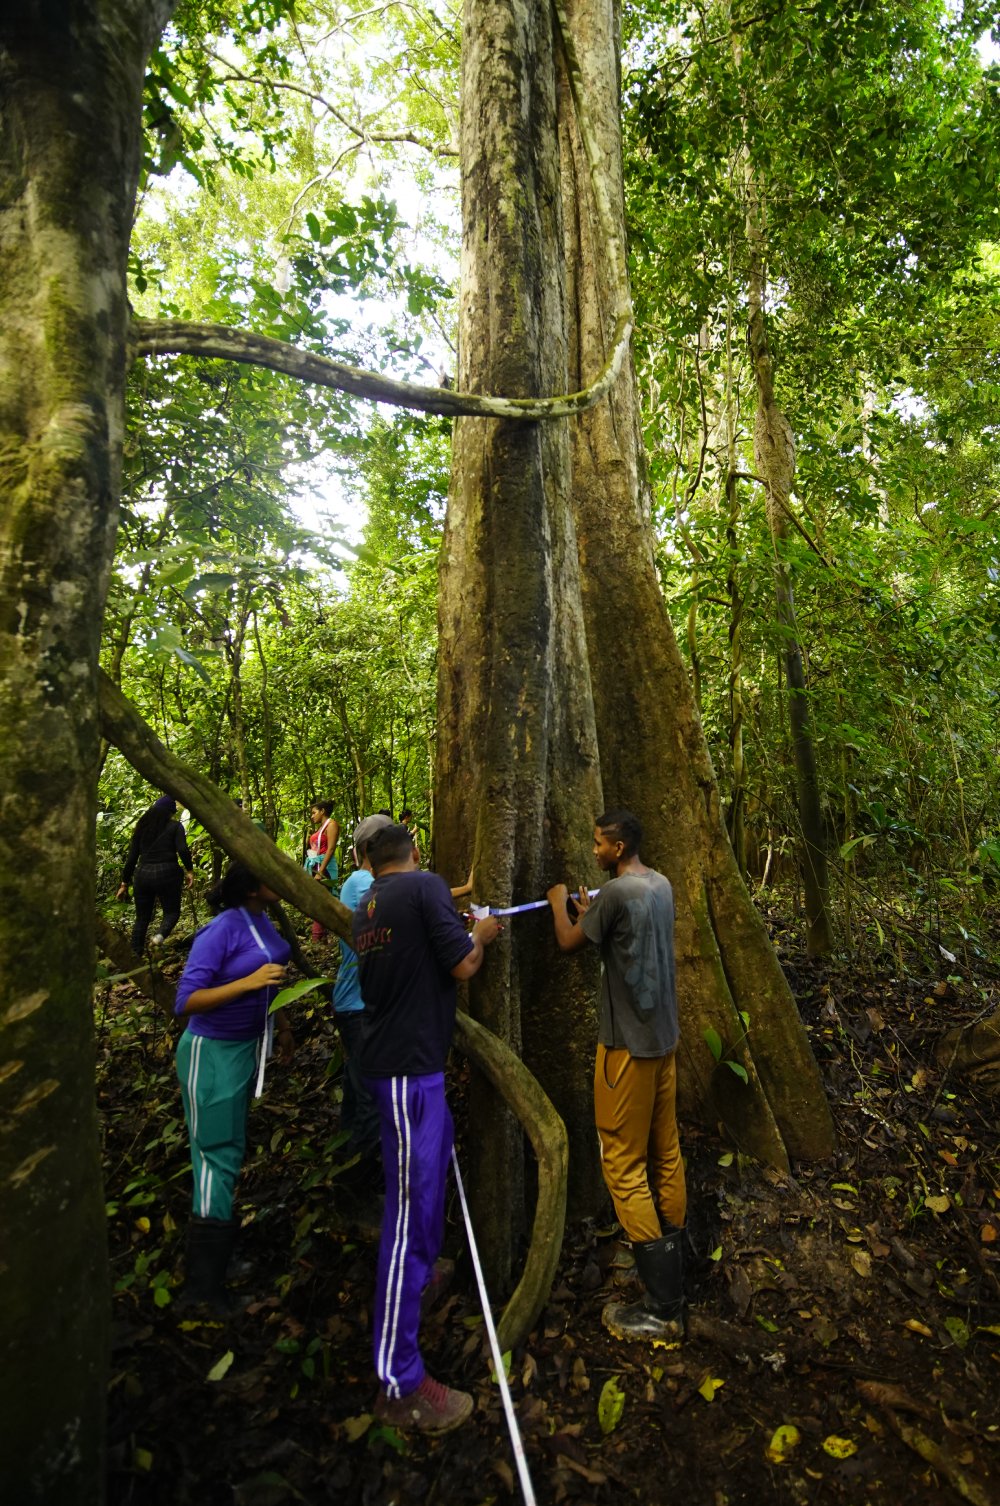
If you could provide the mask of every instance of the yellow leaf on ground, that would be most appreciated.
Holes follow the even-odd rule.
[[[603,1386],[598,1405],[598,1420],[603,1433],[610,1434],[618,1424],[623,1413],[626,1398],[624,1392],[618,1386],[618,1375],[610,1378]]]
[[[837,1459],[846,1459],[857,1452],[857,1444],[852,1440],[839,1437],[835,1435],[830,1435],[824,1440],[823,1447],[828,1454]]]
[[[800,1433],[793,1425],[785,1424],[776,1429],[765,1452],[767,1457],[771,1462],[780,1464],[785,1461],[788,1455],[800,1442]]]
[[[346,1418],[340,1425],[347,1437],[349,1442],[354,1443],[367,1432],[373,1421],[372,1414],[363,1413],[357,1416]]]
[[[135,1447],[133,1454],[133,1463],[136,1469],[148,1472],[152,1469],[153,1457],[151,1452],[140,1447]]]
[[[715,1392],[725,1384],[724,1380],[716,1378],[706,1377],[702,1384],[698,1388],[699,1393],[708,1402],[714,1401]]]
[[[135,1227],[144,1234],[148,1234],[151,1226],[150,1221],[148,1217],[143,1216],[135,1219]]]
[[[905,1328],[929,1338],[933,1338],[933,1331],[918,1320],[914,1319],[909,1319],[904,1325]]]
[[[234,1360],[234,1354],[232,1350],[228,1350],[222,1357],[212,1368],[209,1372],[206,1378],[208,1382],[217,1382],[222,1380],[232,1365]]]
[[[870,1276],[871,1272],[871,1256],[865,1251],[859,1249],[852,1252],[851,1259],[851,1264],[854,1270],[861,1276],[866,1278]]]
[[[723,1167],[728,1167],[732,1165],[733,1159],[733,1153],[729,1152],[725,1152],[719,1159],[717,1164]]]
[[[925,1206],[935,1213],[940,1214],[946,1213],[951,1205],[950,1199],[947,1195],[943,1194],[938,1196],[930,1196],[925,1199]]]

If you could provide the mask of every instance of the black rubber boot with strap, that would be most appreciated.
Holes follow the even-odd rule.
[[[684,1256],[686,1237],[684,1229],[666,1224],[666,1230],[660,1239],[646,1242],[633,1241],[631,1246],[638,1274],[645,1288],[642,1300],[632,1304],[609,1303],[602,1312],[602,1323],[615,1338],[651,1343],[655,1346],[675,1347],[684,1340]]]

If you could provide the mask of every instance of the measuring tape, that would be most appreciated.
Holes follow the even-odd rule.
[[[470,905],[470,912],[475,920],[486,919],[489,915],[500,916],[514,915],[536,910],[550,908],[548,899],[544,899],[515,906],[504,908],[485,906]],[[591,899],[601,892],[597,889],[586,891]],[[580,895],[571,895],[570,898],[578,899]]]
[[[536,1506],[534,1491],[514,1410],[486,1289],[457,1156],[453,1147],[452,1160],[475,1273],[485,1322],[492,1352],[494,1372],[499,1385],[525,1506]]]

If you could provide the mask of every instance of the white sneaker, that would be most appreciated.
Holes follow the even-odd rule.
[[[151,945],[156,946],[161,946],[164,941],[163,934],[157,933],[151,938]]]

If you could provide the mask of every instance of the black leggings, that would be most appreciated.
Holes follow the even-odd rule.
[[[133,951],[138,955],[142,954],[156,899],[160,901],[163,913],[158,933],[165,938],[172,930],[180,918],[182,891],[182,869],[175,863],[137,868],[134,878],[134,897],[136,916],[131,938]]]

